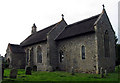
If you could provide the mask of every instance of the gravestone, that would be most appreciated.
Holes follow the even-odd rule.
[[[104,76],[103,72],[103,68],[101,66],[100,73],[102,79]]]
[[[0,83],[2,82],[2,58],[0,54]]]
[[[26,76],[27,75],[31,75],[31,68],[32,67],[26,66],[25,71]]]
[[[11,68],[10,74],[10,78],[17,78],[17,73],[18,73],[17,69],[13,68],[12,70]]]
[[[105,76],[107,76],[107,70],[105,68]]]
[[[76,74],[74,72],[74,68],[72,66],[72,70],[71,75],[72,75]]]
[[[37,71],[37,67],[38,66],[34,65],[32,70],[35,71]]]

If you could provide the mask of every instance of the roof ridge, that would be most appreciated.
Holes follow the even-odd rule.
[[[45,34],[48,33],[48,31],[50,31],[52,27],[54,27],[59,22],[56,23],[51,25],[36,32],[35,34],[31,34],[28,37],[20,43],[20,46],[25,46],[24,44],[25,44],[26,40],[30,42],[29,44],[32,43],[29,41],[29,38],[33,37],[32,38],[35,38],[35,36],[39,35],[40,33],[44,33]],[[44,39],[41,40],[40,41],[43,41]],[[38,42],[39,41],[39,38],[38,41],[35,42]],[[47,38],[45,37],[45,38]],[[47,31],[47,32],[46,31]]]
[[[100,15],[101,14],[97,14],[97,15],[92,16],[88,18],[78,21],[68,25],[69,26],[75,25],[75,24],[84,22],[92,19]],[[67,26],[66,25],[66,27],[67,27]]]
[[[57,24],[59,22],[56,23],[51,25],[38,31],[37,32],[37,33],[49,28]]]
[[[23,47],[17,44],[10,44],[10,42],[8,46],[11,51],[11,52],[16,53],[24,53],[26,51],[22,48]]]
[[[57,25],[54,25],[54,26],[48,33],[48,34],[52,32],[51,31],[55,29],[56,27],[57,26],[63,21],[65,22],[64,18],[63,17],[61,21],[60,19],[60,21],[55,24]]]
[[[51,27],[57,24],[59,22],[56,23],[51,25],[38,31],[34,34],[29,35],[28,38],[33,35],[34,35],[38,33]]]
[[[13,44],[9,43],[9,45],[20,46],[19,44]]]
[[[99,16],[100,14],[93,16],[83,20],[76,22],[65,27],[64,31],[61,33],[59,35],[55,40],[63,39],[66,38],[74,36],[80,34],[87,33],[95,30],[93,29],[95,28],[92,28],[94,23]],[[84,27],[85,28],[80,28],[80,27]],[[86,25],[86,23],[87,23],[87,24]]]

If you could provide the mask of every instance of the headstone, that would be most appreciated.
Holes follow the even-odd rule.
[[[74,72],[74,68],[72,66],[72,70],[71,75],[72,75],[76,74]]]
[[[12,70],[11,68],[10,74],[10,78],[17,78],[17,73],[18,73],[17,69],[13,68]]]
[[[53,70],[52,66],[49,65],[48,67],[48,71],[50,72],[54,71]]]
[[[104,76],[103,72],[103,68],[101,66],[100,73],[102,79]]]
[[[38,66],[34,65],[32,70],[35,71],[37,71],[37,67]]]
[[[105,68],[105,76],[107,76],[107,70]]]
[[[2,79],[2,58],[0,54],[0,83],[1,83]]]
[[[31,67],[27,66],[25,69],[25,74],[27,75],[31,75]]]

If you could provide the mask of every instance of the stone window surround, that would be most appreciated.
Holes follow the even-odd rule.
[[[30,50],[28,48],[26,51],[26,63],[28,63],[30,54]]]
[[[81,45],[81,57],[83,61],[85,59],[85,55],[86,55],[86,48],[85,48],[85,45]],[[83,52],[83,51],[85,51]],[[83,55],[83,54],[85,54]],[[84,49],[83,48],[84,48]],[[83,57],[84,56],[84,57]]]
[[[34,50],[34,47],[30,47],[32,48],[27,48],[26,51],[26,60],[27,64],[29,62],[30,58],[30,53],[33,48]],[[28,52],[28,62],[27,61],[27,50]]]
[[[60,50],[59,53],[59,63],[63,62],[64,58],[64,54],[62,50]]]
[[[28,62],[30,58],[30,52],[33,47],[33,49],[34,51],[34,48],[37,49],[38,46],[42,47],[40,46],[42,45],[38,45],[36,46],[34,47],[34,46],[30,47],[29,46],[26,50],[26,57],[27,55],[27,49],[28,51],[28,52],[29,57]],[[27,61],[27,56],[26,58],[26,63]],[[36,64],[37,62],[37,57],[36,59]],[[43,62],[43,58],[42,56],[42,60]],[[43,55],[42,52],[41,54]],[[40,64],[42,63],[37,63]],[[36,51],[37,53],[37,50]],[[36,56],[37,56],[37,55],[36,54]]]
[[[42,55],[42,50],[40,45],[38,45],[37,47],[36,45],[37,51],[37,59],[38,57],[38,47],[40,47],[41,51],[41,62],[38,62],[38,58],[37,61],[36,59],[37,63],[42,63],[43,61],[43,56],[42,58],[43,53]]]

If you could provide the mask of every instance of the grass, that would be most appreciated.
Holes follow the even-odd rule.
[[[118,81],[118,71],[119,71],[117,67],[116,66],[116,71],[112,73],[108,73],[108,75],[106,77],[102,78],[101,78],[99,74],[95,74],[79,73],[75,73],[75,75],[71,75],[71,73],[60,71],[51,72],[43,71],[32,71],[32,75],[25,75],[25,70],[23,69],[18,69],[18,72],[17,79],[11,79],[9,78],[10,70],[11,69],[5,69],[4,74],[4,76],[3,83],[7,82],[6,83],[10,82],[14,83],[12,82],[19,82],[17,81],[22,82],[26,83],[24,82],[29,81],[29,82],[42,81],[47,81],[58,82],[69,81],[67,82],[74,81],[104,81],[102,82],[107,81],[109,82],[112,81],[110,82],[114,81]]]

